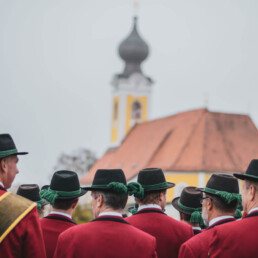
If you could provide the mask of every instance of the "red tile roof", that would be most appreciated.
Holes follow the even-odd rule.
[[[161,167],[164,171],[211,172],[244,172],[252,158],[258,158],[258,130],[248,115],[231,114],[211,112],[206,109],[197,109],[158,119],[141,123],[137,125],[132,129],[118,148],[109,150],[99,159],[91,169],[80,181],[86,184],[92,182],[96,170],[100,168],[122,168],[126,175],[127,179],[131,179],[142,169],[148,167]]]

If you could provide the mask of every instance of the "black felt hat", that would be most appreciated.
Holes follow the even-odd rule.
[[[54,173],[53,177],[52,177],[50,185],[43,186],[41,191],[40,192],[40,196],[48,201],[53,205],[55,200],[58,199],[71,199],[79,197],[85,194],[87,191],[80,187],[79,181],[77,173],[76,173],[72,171],[62,170]]]
[[[237,178],[243,180],[258,181],[258,159],[253,159],[250,163],[247,169],[245,174],[237,173],[232,174]]]
[[[143,169],[139,172],[137,182],[141,184],[144,189],[145,193],[146,192],[150,191],[163,190],[174,187],[175,185],[174,183],[166,182],[166,180],[163,171],[159,168],[145,168],[147,169]]]
[[[27,152],[18,152],[18,151],[12,138],[9,134],[0,134],[0,159],[6,157],[13,155],[25,155],[29,153]]]
[[[229,204],[230,203],[234,200],[236,200],[240,205],[241,201],[241,196],[239,193],[239,187],[237,179],[230,175],[226,174],[212,174],[205,188],[200,188],[198,189],[202,192],[220,197],[223,201]]]
[[[95,174],[91,187],[86,187],[83,189],[92,191],[101,190],[110,191],[114,191],[114,188],[109,186],[111,186],[111,183],[119,183],[125,186],[126,188],[126,179],[123,170],[119,169],[98,169]]]
[[[185,214],[191,214],[196,210],[200,209],[200,211],[202,206],[200,202],[200,201],[202,198],[202,194],[196,187],[188,186],[190,187],[185,187],[182,192],[180,197],[177,197],[172,200],[172,204],[174,208],[181,212]]]
[[[44,206],[44,205],[48,204],[48,202],[40,197],[39,192],[40,190],[38,185],[36,184],[21,184],[18,189],[16,194],[24,197],[34,202],[37,202],[42,201],[42,205]]]
[[[232,175],[224,174],[212,174],[210,178],[207,183],[205,188],[198,188],[200,191],[213,194],[211,193],[213,192],[208,190],[211,189],[217,191],[222,191],[230,193],[239,193],[239,188],[238,181]]]

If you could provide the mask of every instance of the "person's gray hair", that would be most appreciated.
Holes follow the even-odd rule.
[[[92,191],[94,198],[96,199],[99,194],[103,196],[104,204],[107,206],[105,207],[111,208],[115,210],[125,209],[124,208],[127,202],[128,196],[129,195],[125,194],[123,195],[108,191]]]

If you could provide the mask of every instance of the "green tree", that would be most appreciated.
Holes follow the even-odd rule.
[[[77,224],[81,224],[89,222],[93,219],[93,213],[91,207],[92,206],[88,204],[80,205],[82,204],[78,204],[75,209],[72,217]]]

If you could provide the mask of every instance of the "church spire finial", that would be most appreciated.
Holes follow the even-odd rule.
[[[134,0],[133,5],[133,14],[136,18],[138,15],[139,8],[139,4],[138,0]]]
[[[148,56],[149,52],[149,48],[145,41],[142,39],[138,32],[137,27],[137,17],[134,17],[132,30],[128,37],[124,40],[123,40],[119,46],[119,54],[121,58],[125,61],[125,68],[122,74],[121,75],[125,77],[129,77],[132,74],[137,72],[138,73],[142,73],[141,68],[141,64]]]

